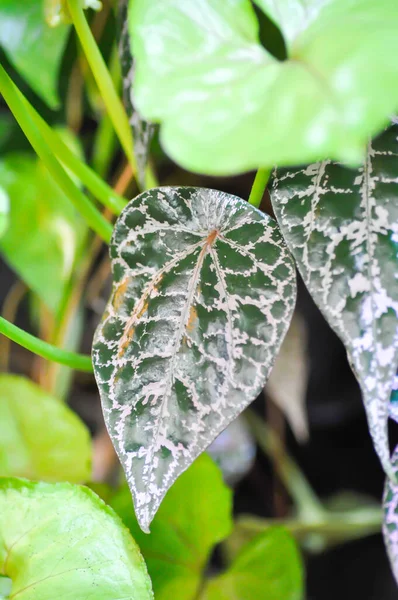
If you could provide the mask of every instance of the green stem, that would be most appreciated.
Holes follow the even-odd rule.
[[[267,168],[260,168],[257,172],[253,183],[248,202],[255,207],[259,208],[262,199],[269,180],[271,169]]]
[[[90,356],[78,354],[61,349],[37,338],[9,322],[0,316],[0,333],[17,343],[28,350],[48,360],[56,362],[77,370],[88,372],[92,372],[93,368]]]
[[[115,193],[113,189],[109,186],[91,169],[74,154],[62,140],[58,134],[52,129],[18,90],[19,95],[26,106],[26,108],[41,134],[43,138],[64,165],[71,170],[74,174],[101,203],[108,208],[115,214],[119,215],[126,205],[125,199]]]
[[[55,157],[53,153],[41,136],[36,126],[27,112],[25,104],[20,97],[13,83],[2,66],[0,64],[0,91],[21,128],[37,154],[45,165],[54,180],[85,219],[90,227],[108,244],[112,234],[112,227],[108,222],[85,195],[75,184]]]
[[[95,79],[103,99],[105,105],[121,144],[135,174],[136,172],[136,166],[134,154],[133,140],[128,119],[122,103],[116,91],[110,74],[105,63],[87,22],[81,4],[81,0],[67,0],[68,5],[71,17],[85,55]]]
[[[278,475],[294,501],[300,518],[304,520],[311,520],[315,518],[322,520],[325,512],[323,507],[320,501],[302,472],[293,460],[286,452],[277,436],[254,412],[249,410],[245,414],[250,427],[259,445],[263,450],[274,462]]]

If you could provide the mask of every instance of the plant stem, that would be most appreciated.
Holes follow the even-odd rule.
[[[52,176],[54,180],[85,219],[90,227],[101,236],[105,242],[109,243],[112,233],[112,227],[79,188],[75,184],[55,157],[53,153],[41,136],[34,123],[27,112],[26,106],[20,97],[13,83],[2,66],[0,64],[0,91],[30,143]]]
[[[2,313],[5,319],[12,322],[15,320],[19,306],[27,291],[26,285],[18,279],[13,285],[7,295],[3,303],[2,309]],[[10,339],[4,337],[0,339],[0,370],[6,372],[8,369],[10,350]]]
[[[269,180],[271,169],[267,168],[260,168],[257,172],[253,183],[248,202],[255,207],[259,208],[262,199]]]
[[[250,410],[245,413],[246,418],[258,444],[263,450],[274,462],[278,475],[294,501],[299,515],[302,520],[312,520],[315,518],[322,520],[325,512],[324,508],[307,480],[299,468],[290,456],[285,451],[277,436],[253,411]]]
[[[112,188],[105,183],[100,177],[74,154],[62,140],[58,134],[49,126],[22,94],[18,91],[25,105],[27,110],[47,144],[57,156],[60,161],[74,173],[77,177],[92,193],[102,204],[111,210],[115,214],[119,215],[126,205],[126,200],[114,192]]]
[[[87,60],[91,69],[112,122],[121,144],[134,172],[136,172],[136,166],[134,154],[133,140],[128,119],[122,103],[115,89],[112,79],[97,45],[84,15],[80,0],[67,0],[70,13],[74,26]]]
[[[83,355],[63,350],[39,339],[16,326],[0,316],[0,333],[17,343],[28,350],[46,359],[65,365],[74,369],[86,372],[92,372],[93,368],[90,356]]]

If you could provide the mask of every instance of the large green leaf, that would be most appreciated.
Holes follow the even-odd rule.
[[[161,123],[161,140],[170,156],[186,168],[211,174],[229,174],[262,166],[301,164],[326,157],[361,162],[368,137],[381,129],[398,106],[398,68],[396,58],[398,51],[398,3],[394,0],[332,0],[326,1],[278,0],[258,0],[258,4],[282,26],[288,38],[288,60],[280,62],[262,47],[258,38],[258,24],[249,0],[130,0],[130,28],[137,67],[135,83],[135,99],[138,110],[147,120]]]
[[[281,170],[276,173],[272,194],[273,206],[284,236],[294,256],[308,289],[329,323],[345,344],[350,362],[361,385],[371,433],[375,446],[386,472],[391,474],[387,426],[389,403],[398,363],[398,298],[397,275],[398,241],[398,126],[393,126],[369,146],[364,166],[355,171],[328,161],[295,170]]]
[[[11,479],[0,479],[0,572],[12,580],[11,598],[22,596],[24,600],[51,600],[56,597],[83,600],[90,598],[97,600],[125,599],[138,600],[149,600],[153,598],[150,582],[143,559],[133,539],[113,510],[108,507],[88,488],[66,484],[31,483],[25,480]]]
[[[53,29],[45,22],[43,0],[0,0],[0,44],[6,52],[8,57],[20,74],[29,84],[32,88],[50,107],[55,108],[59,105],[58,84],[58,74],[68,34],[68,26],[62,24],[58,29]]]
[[[304,592],[303,569],[300,556],[293,538],[283,528],[272,528],[258,536],[243,548],[226,573],[209,581],[199,599],[201,600],[302,600]]]
[[[76,253],[81,245],[85,229],[84,223],[68,199],[50,177],[44,166],[31,155],[14,153],[6,156],[0,162],[0,181],[10,199],[9,227],[0,241],[0,250],[9,264],[50,309],[55,311],[62,296],[63,290],[70,277]]]
[[[111,502],[112,507],[116,510],[130,530],[144,556],[153,585],[156,600],[169,600],[174,597],[180,600],[196,600],[206,564],[213,546],[227,537],[232,528],[232,492],[224,485],[219,469],[207,455],[203,453],[176,482],[168,492],[152,524],[149,536],[142,532],[134,515],[130,492],[127,486],[120,491]]]
[[[295,277],[294,266],[274,221],[239,198],[212,190],[197,188],[170,188],[164,187],[141,194],[128,205],[116,223],[111,245],[114,286],[103,320],[96,332],[93,348],[93,363],[102,401],[106,423],[125,471],[135,502],[136,513],[141,526],[146,531],[167,490],[175,480],[214,439],[261,391],[290,322],[295,300]]]
[[[8,195],[2,187],[0,187],[0,237],[2,237],[4,233],[7,229],[9,222],[9,218],[10,204]]]
[[[82,482],[89,480],[91,472],[91,445],[89,432],[77,416],[62,402],[48,395],[38,386],[24,378],[12,375],[0,375],[0,476],[17,476],[50,481],[59,481]]]
[[[119,17],[118,46],[123,82],[123,97],[126,110],[132,130],[134,142],[134,153],[137,165],[137,173],[141,187],[145,189],[146,168],[148,159],[151,141],[153,137],[155,129],[154,125],[142,119],[139,113],[134,106],[134,78],[135,68],[131,52],[130,43],[130,36],[128,26],[127,13],[129,0],[119,0]]]

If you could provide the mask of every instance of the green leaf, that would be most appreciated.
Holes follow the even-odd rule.
[[[246,600],[250,599],[263,600],[302,600],[304,592],[303,573],[303,568],[300,556],[293,538],[283,528],[270,528],[264,533],[258,535],[250,543],[245,546],[226,573],[209,581],[199,600]]]
[[[26,600],[48,600],[56,597],[77,600],[86,600],[91,597],[100,600],[120,599],[149,600],[153,598],[150,582],[143,559],[134,541],[113,510],[108,507],[88,488],[66,484],[35,483],[16,479],[2,479],[0,483],[0,571],[12,580],[12,598],[21,595]]]
[[[130,43],[130,36],[128,28],[127,12],[129,0],[119,0],[119,18],[118,45],[123,83],[123,97],[126,110],[132,130],[134,142],[134,151],[137,167],[137,173],[141,188],[145,190],[146,174],[146,170],[151,143],[155,129],[154,125],[142,119],[139,113],[134,106],[134,77],[135,69],[131,52]]]
[[[61,62],[69,30],[67,25],[61,25],[58,29],[53,29],[45,22],[43,4],[42,0],[25,0],[21,1],[9,0],[0,0],[0,44],[4,49],[9,59],[19,73],[39,96],[52,108],[57,108],[59,104],[58,85],[58,76]]]
[[[394,576],[398,584],[398,485],[393,483],[388,477],[386,480],[383,498],[383,532],[384,540]],[[395,473],[398,475],[398,447],[396,447],[392,457],[392,462]]]
[[[276,173],[272,194],[273,207],[282,231],[308,289],[331,326],[346,346],[350,362],[361,386],[371,434],[377,452],[386,472],[391,474],[387,426],[390,396],[398,365],[398,289],[396,283],[396,272],[398,252],[398,127],[394,126],[369,145],[364,166],[354,172],[341,165],[326,161],[296,170],[281,170]]]
[[[85,482],[90,478],[91,468],[91,442],[88,430],[79,418],[64,404],[55,398],[45,393],[39,386],[20,376],[8,375],[0,375],[0,476],[18,476],[49,481]]]
[[[0,250],[9,264],[51,310],[56,311],[64,289],[71,275],[75,257],[81,246],[86,228],[85,224],[68,199],[53,181],[44,166],[31,155],[12,153],[0,160],[0,181],[8,195],[11,203],[8,229],[0,241]]]
[[[169,600],[174,597],[180,600],[196,600],[203,572],[213,546],[228,536],[232,528],[232,494],[222,481],[221,472],[207,455],[203,453],[176,482],[168,492],[151,526],[151,532],[148,536],[142,532],[134,515],[130,492],[126,485],[111,501],[111,505],[122,518],[137,542],[144,556],[153,585],[156,600]]]
[[[0,187],[0,237],[2,237],[4,233],[7,229],[9,222],[9,214],[10,208],[9,204],[9,199],[8,195],[2,187]]]
[[[137,517],[142,528],[146,531],[167,490],[176,479],[231,421],[254,400],[263,387],[290,322],[295,301],[295,269],[275,222],[239,198],[216,191],[198,188],[165,188],[146,191],[130,202],[116,223],[110,249],[113,269],[114,288],[102,322],[96,332],[93,348],[93,364],[101,396],[106,424],[123,466],[134,498]]]
[[[398,50],[398,3],[394,0],[332,0],[328,2],[293,0],[259,0],[258,4],[283,27],[288,38],[288,60],[280,62],[260,45],[258,33],[258,24],[249,0],[134,0],[130,0],[130,29],[136,62],[135,105],[146,120],[161,123],[161,140],[170,157],[187,169],[212,174],[230,174],[254,168],[304,163],[325,158],[361,162],[368,136],[380,131],[397,108],[398,72],[396,57]]]

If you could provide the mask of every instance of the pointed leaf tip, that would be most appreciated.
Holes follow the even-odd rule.
[[[131,201],[117,221],[110,249],[114,281],[113,292],[95,336],[93,348],[93,361],[107,426],[125,471],[134,499],[136,514],[141,527],[146,531],[166,492],[176,479],[233,419],[252,402],[262,389],[291,320],[296,294],[295,268],[275,222],[239,198],[217,191],[198,188],[160,188],[145,192]]]

